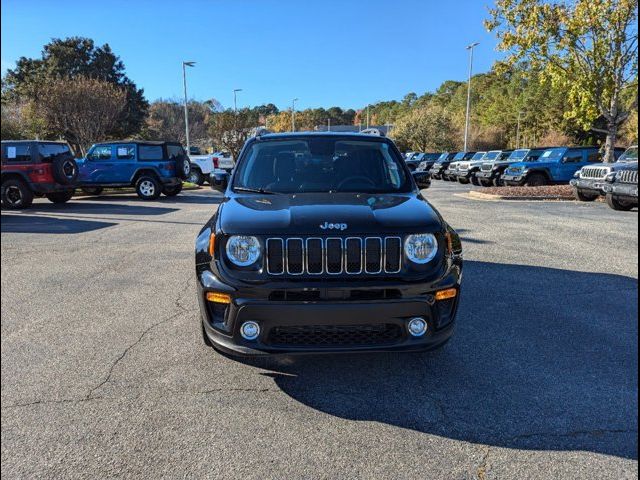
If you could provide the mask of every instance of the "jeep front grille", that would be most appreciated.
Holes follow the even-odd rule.
[[[626,170],[624,171],[620,171],[617,176],[617,179],[622,183],[634,184],[638,184],[638,171],[636,170]]]
[[[297,346],[334,347],[357,345],[383,345],[396,343],[403,339],[403,332],[400,326],[395,324],[365,324],[363,325],[313,325],[291,326],[278,326],[271,329],[268,336],[267,343],[276,346]]]
[[[402,267],[402,242],[400,237],[311,237],[305,238],[293,237],[291,238],[267,238],[266,243],[266,272],[271,275],[339,275],[344,274],[349,275],[391,273],[399,273]]]
[[[580,178],[587,179],[604,179],[611,170],[607,167],[586,167],[581,170]]]
[[[493,164],[491,163],[485,163],[481,165],[481,170],[485,172],[489,172],[492,171],[493,167]]]

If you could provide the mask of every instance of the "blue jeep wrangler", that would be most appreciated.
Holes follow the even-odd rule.
[[[539,186],[561,184],[568,184],[578,170],[587,165],[602,162],[598,147],[562,147],[548,149],[535,161],[528,161],[515,163],[508,167],[502,177],[503,183],[508,186]],[[616,158],[623,153],[624,149],[616,149]]]
[[[78,161],[79,173],[78,183],[84,192],[98,196],[104,188],[134,187],[139,197],[145,200],[155,200],[163,193],[167,196],[176,196],[182,189],[182,183],[190,173],[190,161],[185,151],[180,143],[172,142],[125,141],[94,144],[87,153],[86,157]]]

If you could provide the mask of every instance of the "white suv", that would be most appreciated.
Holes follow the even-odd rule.
[[[206,180],[208,180],[210,173],[217,171],[230,173],[234,166],[234,160],[232,155],[228,152],[222,151],[207,155],[191,155],[189,156],[191,164],[191,173],[187,180],[188,181],[202,186]]]

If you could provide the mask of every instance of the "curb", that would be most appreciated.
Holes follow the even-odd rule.
[[[572,196],[507,196],[484,193],[472,190],[468,194],[468,196],[474,199],[482,200],[503,201],[575,201],[576,199]]]

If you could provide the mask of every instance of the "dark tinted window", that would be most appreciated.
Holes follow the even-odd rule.
[[[290,139],[279,141],[256,142],[252,144],[242,159],[235,177],[234,188],[263,189],[274,192],[286,193],[329,192],[333,191],[375,193],[410,191],[411,184],[406,175],[400,159],[388,143],[356,139],[352,140],[343,140],[319,137],[306,139]]]
[[[40,160],[44,162],[50,162],[58,156],[63,155],[68,156],[72,155],[69,148],[66,144],[53,143],[49,144],[38,144],[38,151]]]
[[[563,158],[563,162],[566,163],[579,163],[583,162],[583,151],[581,150],[569,150],[565,155]]]
[[[163,160],[163,151],[162,146],[158,145],[138,145],[138,156],[139,160],[146,160],[150,161],[157,160]]]
[[[186,154],[182,146],[178,145],[167,145],[167,151],[169,159],[174,158],[179,158],[186,155]]]
[[[587,161],[592,163],[596,163],[601,161],[600,154],[598,150],[587,150]]]
[[[2,159],[11,162],[31,162],[31,157],[30,148],[29,144],[15,144],[11,145],[2,145]]]

